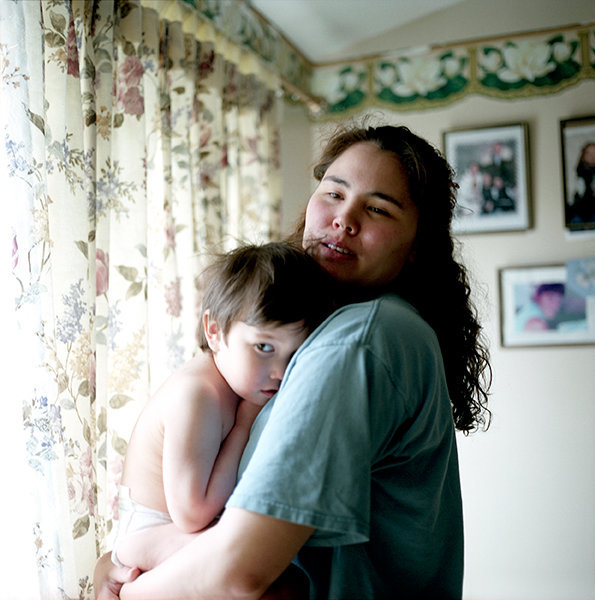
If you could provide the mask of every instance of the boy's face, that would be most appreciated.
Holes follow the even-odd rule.
[[[220,330],[209,332],[209,342],[218,370],[236,394],[245,400],[261,406],[265,404],[278,390],[286,368],[292,356],[307,337],[302,322],[280,325],[272,324],[260,326],[252,326],[240,321],[234,321],[227,335],[223,336]]]
[[[540,293],[537,299],[537,303],[540,307],[543,313],[547,319],[554,319],[562,307],[563,296],[560,292],[552,290],[547,290]]]

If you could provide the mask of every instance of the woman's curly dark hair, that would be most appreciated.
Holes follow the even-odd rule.
[[[470,289],[466,268],[456,260],[450,226],[455,205],[457,185],[451,167],[442,155],[429,143],[402,126],[382,126],[378,127],[343,127],[330,139],[314,169],[315,179],[321,180],[331,163],[348,148],[357,143],[371,142],[381,149],[396,155],[407,174],[410,194],[419,211],[418,229],[414,249],[414,259],[407,264],[394,282],[392,289],[416,307],[422,316],[435,330],[441,347],[456,428],[467,433],[482,427],[489,428],[491,414],[487,407],[488,391],[491,384],[491,372],[488,349],[482,338],[480,325],[470,297]]]

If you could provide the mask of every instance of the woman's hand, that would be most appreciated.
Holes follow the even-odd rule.
[[[96,565],[94,573],[94,588],[96,600],[118,600],[121,587],[126,583],[132,582],[139,576],[140,572],[139,568],[123,567],[119,567],[112,563],[111,558],[111,553],[107,553],[100,557]]]

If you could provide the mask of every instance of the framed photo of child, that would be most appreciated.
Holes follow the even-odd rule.
[[[561,146],[565,225],[568,230],[573,231],[595,230],[595,116],[589,116],[562,120],[560,125]]]
[[[514,124],[444,132],[443,139],[445,156],[455,171],[456,180],[459,186],[452,228],[454,234],[480,233],[527,230],[531,225],[528,134],[527,123]]]
[[[595,257],[570,261],[564,265],[503,268],[499,273],[501,313],[501,341],[503,346],[542,346],[595,344]]]

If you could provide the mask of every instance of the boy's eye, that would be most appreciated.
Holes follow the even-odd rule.
[[[255,345],[257,349],[261,352],[266,353],[270,353],[274,351],[274,347],[270,344],[266,343],[259,343]]]

